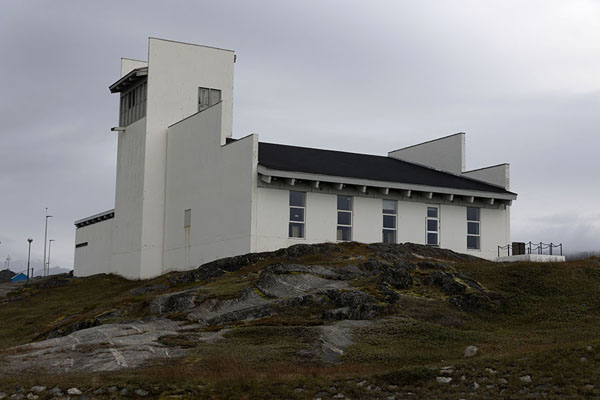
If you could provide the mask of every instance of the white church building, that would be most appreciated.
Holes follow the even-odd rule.
[[[230,256],[278,249],[295,244],[344,241],[401,243],[411,242],[437,246],[490,259],[497,257],[497,247],[510,242],[510,205],[517,195],[509,191],[509,165],[505,164],[465,171],[465,133],[460,133],[389,152],[384,156],[379,156],[260,142],[258,135],[253,134],[237,139],[232,138],[234,51],[149,38],[148,62],[122,58],[120,78],[108,88],[120,96],[119,126],[112,129],[118,136],[116,189],[114,209],[76,221],[74,273],[77,277],[110,272],[134,279],[152,278],[169,271],[191,269],[209,261]]]

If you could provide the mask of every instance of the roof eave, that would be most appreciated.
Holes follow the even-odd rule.
[[[453,195],[465,197],[474,197],[486,199],[495,199],[509,202],[517,199],[517,194],[507,191],[503,193],[463,189],[396,182],[383,181],[337,176],[271,169],[259,164],[258,167],[258,173],[266,177],[275,177],[279,178],[318,182],[366,187],[371,187],[379,189],[389,189],[446,195]]]
[[[131,85],[135,81],[139,80],[140,78],[148,75],[148,67],[142,67],[133,70],[108,87],[111,93],[117,93],[123,91],[123,89]]]

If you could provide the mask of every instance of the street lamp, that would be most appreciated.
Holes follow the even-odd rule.
[[[29,244],[28,256],[27,269],[27,279],[29,282],[29,276],[30,262],[31,244],[33,242],[33,238],[29,237],[27,240],[27,241]]]
[[[45,225],[44,247],[43,260],[43,268],[44,270],[42,275],[44,276],[48,275],[46,273],[46,250],[47,238],[48,218],[53,217],[50,215],[48,215],[48,208],[46,208]]]
[[[46,276],[50,275],[49,274],[50,264],[51,246],[51,243],[55,241],[54,239],[50,239],[48,242],[49,245],[48,250],[48,255],[47,268],[47,272]]]

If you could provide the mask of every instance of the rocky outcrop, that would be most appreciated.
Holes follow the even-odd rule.
[[[0,283],[10,282],[11,278],[15,275],[15,273],[7,269],[0,271]]]
[[[149,307],[152,314],[160,315],[178,312],[182,312],[193,308],[202,301],[202,297],[198,295],[196,289],[192,289],[186,291],[166,294],[161,296],[159,296],[152,300]]]

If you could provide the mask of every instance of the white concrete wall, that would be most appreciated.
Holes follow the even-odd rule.
[[[125,58],[121,58],[121,73],[120,71],[121,77],[122,77],[126,75],[130,72],[138,68],[147,67],[149,62],[145,61]]]
[[[74,262],[74,276],[80,277],[92,275],[100,273],[110,273],[111,269],[111,248],[112,244],[111,239],[113,224],[114,219],[109,219],[97,223],[81,227],[76,229],[75,245],[86,242],[88,246],[78,247],[75,248]]]
[[[262,185],[258,190],[257,213],[257,245],[254,251],[269,251],[299,243],[336,242],[337,210],[336,193],[325,190],[320,192],[303,185],[290,186]],[[440,226],[440,242],[442,247],[488,259],[496,259],[498,245],[504,245],[509,242],[509,210],[496,206],[473,205],[481,207],[481,250],[467,250],[467,230],[466,207],[471,205],[466,203],[453,203],[439,199],[407,199],[399,195],[395,197],[390,195],[385,198],[398,200],[397,231],[397,243],[410,242],[424,244],[426,239],[426,213],[428,205],[439,206]],[[366,243],[382,242],[382,198],[373,194],[359,196],[357,191],[345,190],[339,193],[353,196],[353,240]],[[289,210],[289,190],[306,191],[305,228],[305,239],[288,238]]]
[[[112,238],[112,270],[104,272],[113,272],[129,278],[140,278],[141,241],[142,231],[142,205],[144,197],[144,190],[145,134],[146,121],[144,117],[128,126],[126,131],[118,133],[118,142],[115,197],[115,213]]]
[[[167,178],[166,189],[164,271],[189,269],[219,258],[252,252],[253,215],[256,201],[257,157],[258,142],[255,134],[221,147],[221,109],[224,104],[220,103],[170,127],[168,133]],[[189,229],[184,228],[184,213],[185,209],[191,209],[191,225]]]
[[[467,171],[462,174],[464,176],[482,181],[498,186],[505,188],[506,190],[510,190],[510,177],[509,164],[503,164]]]
[[[161,274],[163,270],[166,174],[167,154],[167,127],[197,112],[198,108],[198,87],[216,88],[222,90],[223,109],[218,135],[219,142],[224,143],[226,137],[231,135],[232,123],[233,75],[234,52],[196,45],[149,38],[146,130],[143,187],[143,202],[139,204],[141,209],[143,225],[141,233],[141,277],[151,277]]]
[[[389,152],[388,156],[394,158],[431,167],[456,174],[461,174],[465,167],[465,133],[458,133],[449,136]]]

